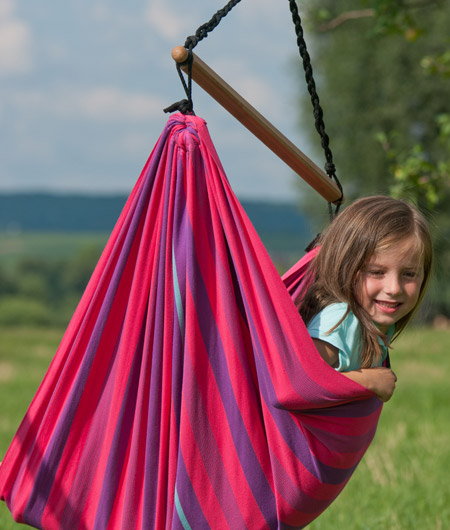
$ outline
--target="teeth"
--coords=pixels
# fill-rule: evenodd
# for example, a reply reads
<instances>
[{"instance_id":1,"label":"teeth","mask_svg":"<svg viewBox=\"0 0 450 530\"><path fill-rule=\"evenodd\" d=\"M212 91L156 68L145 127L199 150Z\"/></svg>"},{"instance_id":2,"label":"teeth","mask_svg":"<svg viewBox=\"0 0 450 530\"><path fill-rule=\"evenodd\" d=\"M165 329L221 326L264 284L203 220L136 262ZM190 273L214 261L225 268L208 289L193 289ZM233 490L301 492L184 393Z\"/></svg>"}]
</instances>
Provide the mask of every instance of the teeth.
<instances>
[{"instance_id":1,"label":"teeth","mask_svg":"<svg viewBox=\"0 0 450 530\"><path fill-rule=\"evenodd\" d=\"M377 301L378 304L382 306L390 308L399 306L400 304L401 303L393 302L385 302Z\"/></svg>"}]
</instances>

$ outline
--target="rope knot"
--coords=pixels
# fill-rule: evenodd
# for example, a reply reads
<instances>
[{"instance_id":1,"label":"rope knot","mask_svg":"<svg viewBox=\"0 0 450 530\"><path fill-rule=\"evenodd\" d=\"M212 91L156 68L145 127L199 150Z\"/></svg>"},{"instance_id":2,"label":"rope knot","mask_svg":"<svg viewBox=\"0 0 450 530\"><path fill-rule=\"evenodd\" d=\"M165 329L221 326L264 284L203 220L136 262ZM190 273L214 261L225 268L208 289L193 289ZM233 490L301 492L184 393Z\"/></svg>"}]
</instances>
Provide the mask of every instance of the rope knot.
<instances>
[{"instance_id":1,"label":"rope knot","mask_svg":"<svg viewBox=\"0 0 450 530\"><path fill-rule=\"evenodd\" d=\"M324 167L326 172L329 175L331 175L335 174L336 170L335 164L331 162L327 162Z\"/></svg>"},{"instance_id":2,"label":"rope knot","mask_svg":"<svg viewBox=\"0 0 450 530\"><path fill-rule=\"evenodd\" d=\"M179 111L181 113L185 115L188 114L193 114L193 105L192 100L184 99L182 100L174 103L168 107L164 109L163 109L165 113L171 113L175 111Z\"/></svg>"}]
</instances>

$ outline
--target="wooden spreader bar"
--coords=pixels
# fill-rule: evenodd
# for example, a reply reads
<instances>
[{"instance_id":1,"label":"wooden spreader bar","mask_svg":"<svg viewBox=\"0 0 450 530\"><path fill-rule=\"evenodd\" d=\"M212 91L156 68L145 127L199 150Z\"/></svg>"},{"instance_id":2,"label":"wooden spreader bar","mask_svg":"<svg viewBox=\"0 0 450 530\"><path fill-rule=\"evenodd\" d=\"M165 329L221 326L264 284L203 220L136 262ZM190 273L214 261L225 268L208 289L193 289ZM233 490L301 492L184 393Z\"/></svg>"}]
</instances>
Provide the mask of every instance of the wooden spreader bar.
<instances>
[{"instance_id":1,"label":"wooden spreader bar","mask_svg":"<svg viewBox=\"0 0 450 530\"><path fill-rule=\"evenodd\" d=\"M265 118L207 65L197 55L193 54L192 73L192 79L258 138L293 170L297 174L329 202L337 202L341 197L341 192L335 182ZM188 67L187 63L188 53L187 49L182 46L178 46L172 49L172 57L181 67L183 71L187 73Z\"/></svg>"}]
</instances>

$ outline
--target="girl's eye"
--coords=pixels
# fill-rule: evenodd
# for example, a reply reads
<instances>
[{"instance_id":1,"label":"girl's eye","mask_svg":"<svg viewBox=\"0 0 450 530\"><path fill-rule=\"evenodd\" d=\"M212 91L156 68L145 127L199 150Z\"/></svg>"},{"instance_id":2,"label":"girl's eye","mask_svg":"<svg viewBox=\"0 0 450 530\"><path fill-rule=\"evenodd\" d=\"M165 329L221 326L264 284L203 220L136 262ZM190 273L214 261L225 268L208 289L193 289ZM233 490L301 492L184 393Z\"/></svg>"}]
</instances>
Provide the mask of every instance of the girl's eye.
<instances>
[{"instance_id":1,"label":"girl's eye","mask_svg":"<svg viewBox=\"0 0 450 530\"><path fill-rule=\"evenodd\" d=\"M414 271L406 271L402 274L408 278L415 278L417 277L417 273Z\"/></svg>"},{"instance_id":2,"label":"girl's eye","mask_svg":"<svg viewBox=\"0 0 450 530\"><path fill-rule=\"evenodd\" d=\"M369 275L374 276L382 276L384 273L384 271L375 269L370 270L370 269L367 271Z\"/></svg>"}]
</instances>

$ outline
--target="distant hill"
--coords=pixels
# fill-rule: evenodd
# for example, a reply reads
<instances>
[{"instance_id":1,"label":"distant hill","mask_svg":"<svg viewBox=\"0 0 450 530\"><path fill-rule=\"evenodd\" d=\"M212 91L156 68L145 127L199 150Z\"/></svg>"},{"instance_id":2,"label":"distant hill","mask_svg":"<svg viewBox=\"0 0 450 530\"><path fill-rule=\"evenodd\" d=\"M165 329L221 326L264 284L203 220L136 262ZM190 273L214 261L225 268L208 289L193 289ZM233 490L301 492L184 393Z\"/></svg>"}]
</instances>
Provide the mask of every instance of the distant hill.
<instances>
[{"instance_id":1,"label":"distant hill","mask_svg":"<svg viewBox=\"0 0 450 530\"><path fill-rule=\"evenodd\" d=\"M0 197L0 231L5 232L17 231L30 232L110 232L114 225L127 199L125 195L104 196L70 195L43 193L2 193ZM261 238L270 252L279 254L292 252L299 253L312 237L311 230L306 219L293 204L282 203L243 201L242 204Z\"/></svg>"},{"instance_id":2,"label":"distant hill","mask_svg":"<svg viewBox=\"0 0 450 530\"><path fill-rule=\"evenodd\" d=\"M0 194L0 230L5 231L12 230L44 232L96 232L111 231L125 203L127 197L122 195L110 196L66 195L39 193L24 194Z\"/></svg>"}]
</instances>

